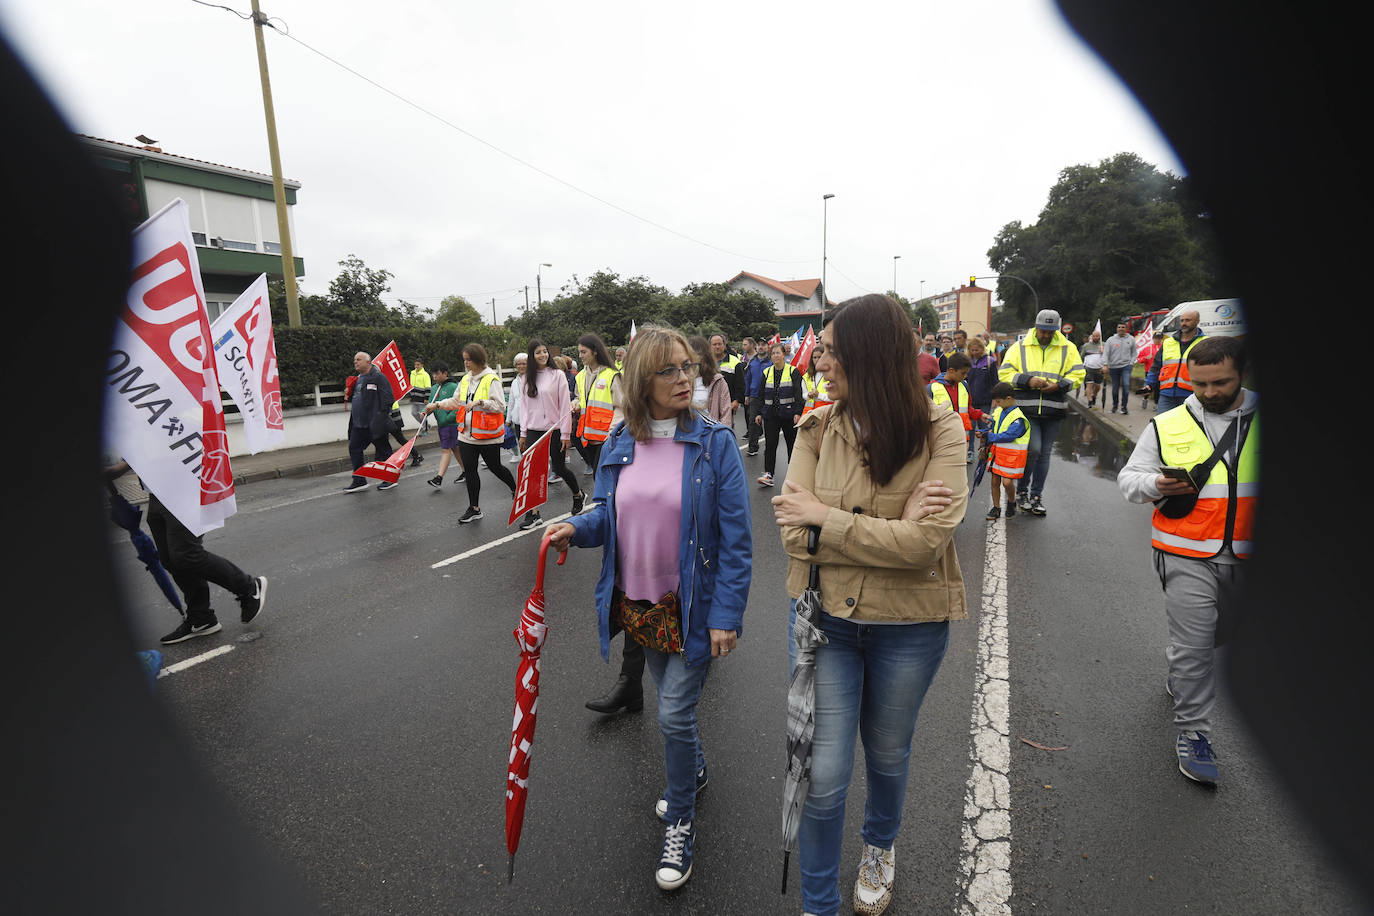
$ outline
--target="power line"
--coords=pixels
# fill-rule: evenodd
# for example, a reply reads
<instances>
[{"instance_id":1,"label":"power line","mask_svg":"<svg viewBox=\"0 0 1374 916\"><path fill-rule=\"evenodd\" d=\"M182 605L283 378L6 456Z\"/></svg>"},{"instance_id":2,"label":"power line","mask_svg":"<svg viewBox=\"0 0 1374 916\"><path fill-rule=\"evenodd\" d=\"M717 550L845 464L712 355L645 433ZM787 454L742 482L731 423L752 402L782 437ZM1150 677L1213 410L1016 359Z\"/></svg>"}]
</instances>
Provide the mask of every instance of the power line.
<instances>
[{"instance_id":1,"label":"power line","mask_svg":"<svg viewBox=\"0 0 1374 916\"><path fill-rule=\"evenodd\" d=\"M686 234L633 211L570 182L500 147L374 80L292 35L289 31L278 28L267 19L263 24L329 62L419 112L503 156L573 191L645 224L687 241L743 260L774 264L793 264L808 263L813 259L784 260L757 257L736 252ZM252 19L229 7L198 0L191 0L198 4L226 10L241 18Z\"/></svg>"}]
</instances>

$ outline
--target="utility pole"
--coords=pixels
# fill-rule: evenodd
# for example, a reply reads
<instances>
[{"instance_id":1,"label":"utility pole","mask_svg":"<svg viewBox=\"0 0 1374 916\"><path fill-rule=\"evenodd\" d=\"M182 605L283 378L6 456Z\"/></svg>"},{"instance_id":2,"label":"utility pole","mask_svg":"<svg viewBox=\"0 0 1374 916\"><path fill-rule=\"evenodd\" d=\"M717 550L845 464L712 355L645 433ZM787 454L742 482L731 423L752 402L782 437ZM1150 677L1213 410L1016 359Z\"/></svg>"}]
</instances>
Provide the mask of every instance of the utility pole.
<instances>
[{"instance_id":1,"label":"utility pole","mask_svg":"<svg viewBox=\"0 0 1374 916\"><path fill-rule=\"evenodd\" d=\"M301 319L297 285L287 212L287 206L282 174L272 98L262 26L266 20L259 8L259 0L252 0L251 4L269 148L276 211L288 312L289 327L301 327Z\"/></svg>"},{"instance_id":2,"label":"utility pole","mask_svg":"<svg viewBox=\"0 0 1374 916\"><path fill-rule=\"evenodd\" d=\"M528 287L527 283L524 287L525 305L525 311L528 312L529 308L528 291Z\"/></svg>"},{"instance_id":3,"label":"utility pole","mask_svg":"<svg viewBox=\"0 0 1374 916\"><path fill-rule=\"evenodd\" d=\"M494 297L491 301L492 310L493 314L493 324L494 328L498 323L497 320L496 305L496 301Z\"/></svg>"}]
</instances>

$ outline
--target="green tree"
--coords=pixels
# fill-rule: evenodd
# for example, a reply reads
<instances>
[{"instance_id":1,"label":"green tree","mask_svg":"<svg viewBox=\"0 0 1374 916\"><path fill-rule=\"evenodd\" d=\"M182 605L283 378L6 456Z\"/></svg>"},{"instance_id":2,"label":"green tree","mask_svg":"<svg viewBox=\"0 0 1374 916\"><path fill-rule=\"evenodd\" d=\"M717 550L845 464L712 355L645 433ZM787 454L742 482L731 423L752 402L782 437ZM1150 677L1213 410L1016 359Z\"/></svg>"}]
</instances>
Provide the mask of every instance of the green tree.
<instances>
[{"instance_id":1,"label":"green tree","mask_svg":"<svg viewBox=\"0 0 1374 916\"><path fill-rule=\"evenodd\" d=\"M1186 182L1171 173L1162 172L1133 153L1122 153L1094 165L1075 165L1062 170L1036 223L1007 222L997 234L987 256L995 271L1022 277L1036 289L1039 307L1058 309L1063 320L1088 325L1099 316L1108 322L1139 309L1166 307L1185 299L1229 296L1235 293L1223 271L1209 216L1195 202ZM1022 282L998 280L997 295L1023 328L1033 321L1037 300Z\"/></svg>"},{"instance_id":2,"label":"green tree","mask_svg":"<svg viewBox=\"0 0 1374 916\"><path fill-rule=\"evenodd\" d=\"M736 290L723 283L693 283L684 287L680 293L667 301L661 317L662 321L689 335L723 333L734 347L745 336L756 336L761 325L770 326L770 335L777 325L774 302L755 290Z\"/></svg>"},{"instance_id":3,"label":"green tree","mask_svg":"<svg viewBox=\"0 0 1374 916\"><path fill-rule=\"evenodd\" d=\"M435 327L473 327L485 324L479 312L470 302L460 295L450 295L442 299L434 319Z\"/></svg>"}]
</instances>

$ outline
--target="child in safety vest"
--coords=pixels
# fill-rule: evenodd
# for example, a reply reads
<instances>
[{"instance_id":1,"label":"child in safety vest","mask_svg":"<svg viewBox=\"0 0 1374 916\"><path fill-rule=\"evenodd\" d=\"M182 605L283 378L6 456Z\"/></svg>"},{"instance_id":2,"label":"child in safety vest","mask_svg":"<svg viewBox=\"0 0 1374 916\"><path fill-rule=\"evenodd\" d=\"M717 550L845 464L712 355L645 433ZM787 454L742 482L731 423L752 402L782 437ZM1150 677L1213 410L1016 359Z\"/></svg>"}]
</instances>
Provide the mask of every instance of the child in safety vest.
<instances>
[{"instance_id":1,"label":"child in safety vest","mask_svg":"<svg viewBox=\"0 0 1374 916\"><path fill-rule=\"evenodd\" d=\"M991 505L986 518L993 521L1001 516L1000 500L1003 489L1007 497L1007 517L1013 516L1016 510L1015 497L1016 481L1024 477L1030 434L1030 429L1026 418L1016 405L1012 385L1006 382L1000 382L992 388L992 423L987 433L989 469L993 476L991 483Z\"/></svg>"}]
</instances>

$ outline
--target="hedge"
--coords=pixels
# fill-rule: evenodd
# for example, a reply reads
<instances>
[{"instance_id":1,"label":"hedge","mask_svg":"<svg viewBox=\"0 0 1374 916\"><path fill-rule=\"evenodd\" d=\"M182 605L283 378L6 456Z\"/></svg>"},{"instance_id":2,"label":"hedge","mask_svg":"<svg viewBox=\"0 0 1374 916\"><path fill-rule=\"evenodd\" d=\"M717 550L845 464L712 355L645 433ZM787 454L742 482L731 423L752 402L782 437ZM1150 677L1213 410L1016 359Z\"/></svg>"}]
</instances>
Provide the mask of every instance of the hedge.
<instances>
[{"instance_id":1,"label":"hedge","mask_svg":"<svg viewBox=\"0 0 1374 916\"><path fill-rule=\"evenodd\" d=\"M480 343L487 351L494 365L508 344L508 333L502 329L486 326L469 328L417 329L352 328L333 326L277 327L273 330L283 399L287 407L313 403L314 387L321 382L342 384L347 376L354 374L353 357L359 351L376 354L394 339L408 367L417 356L428 366L438 359L447 362L456 375L462 372L462 347L470 343Z\"/></svg>"}]
</instances>

